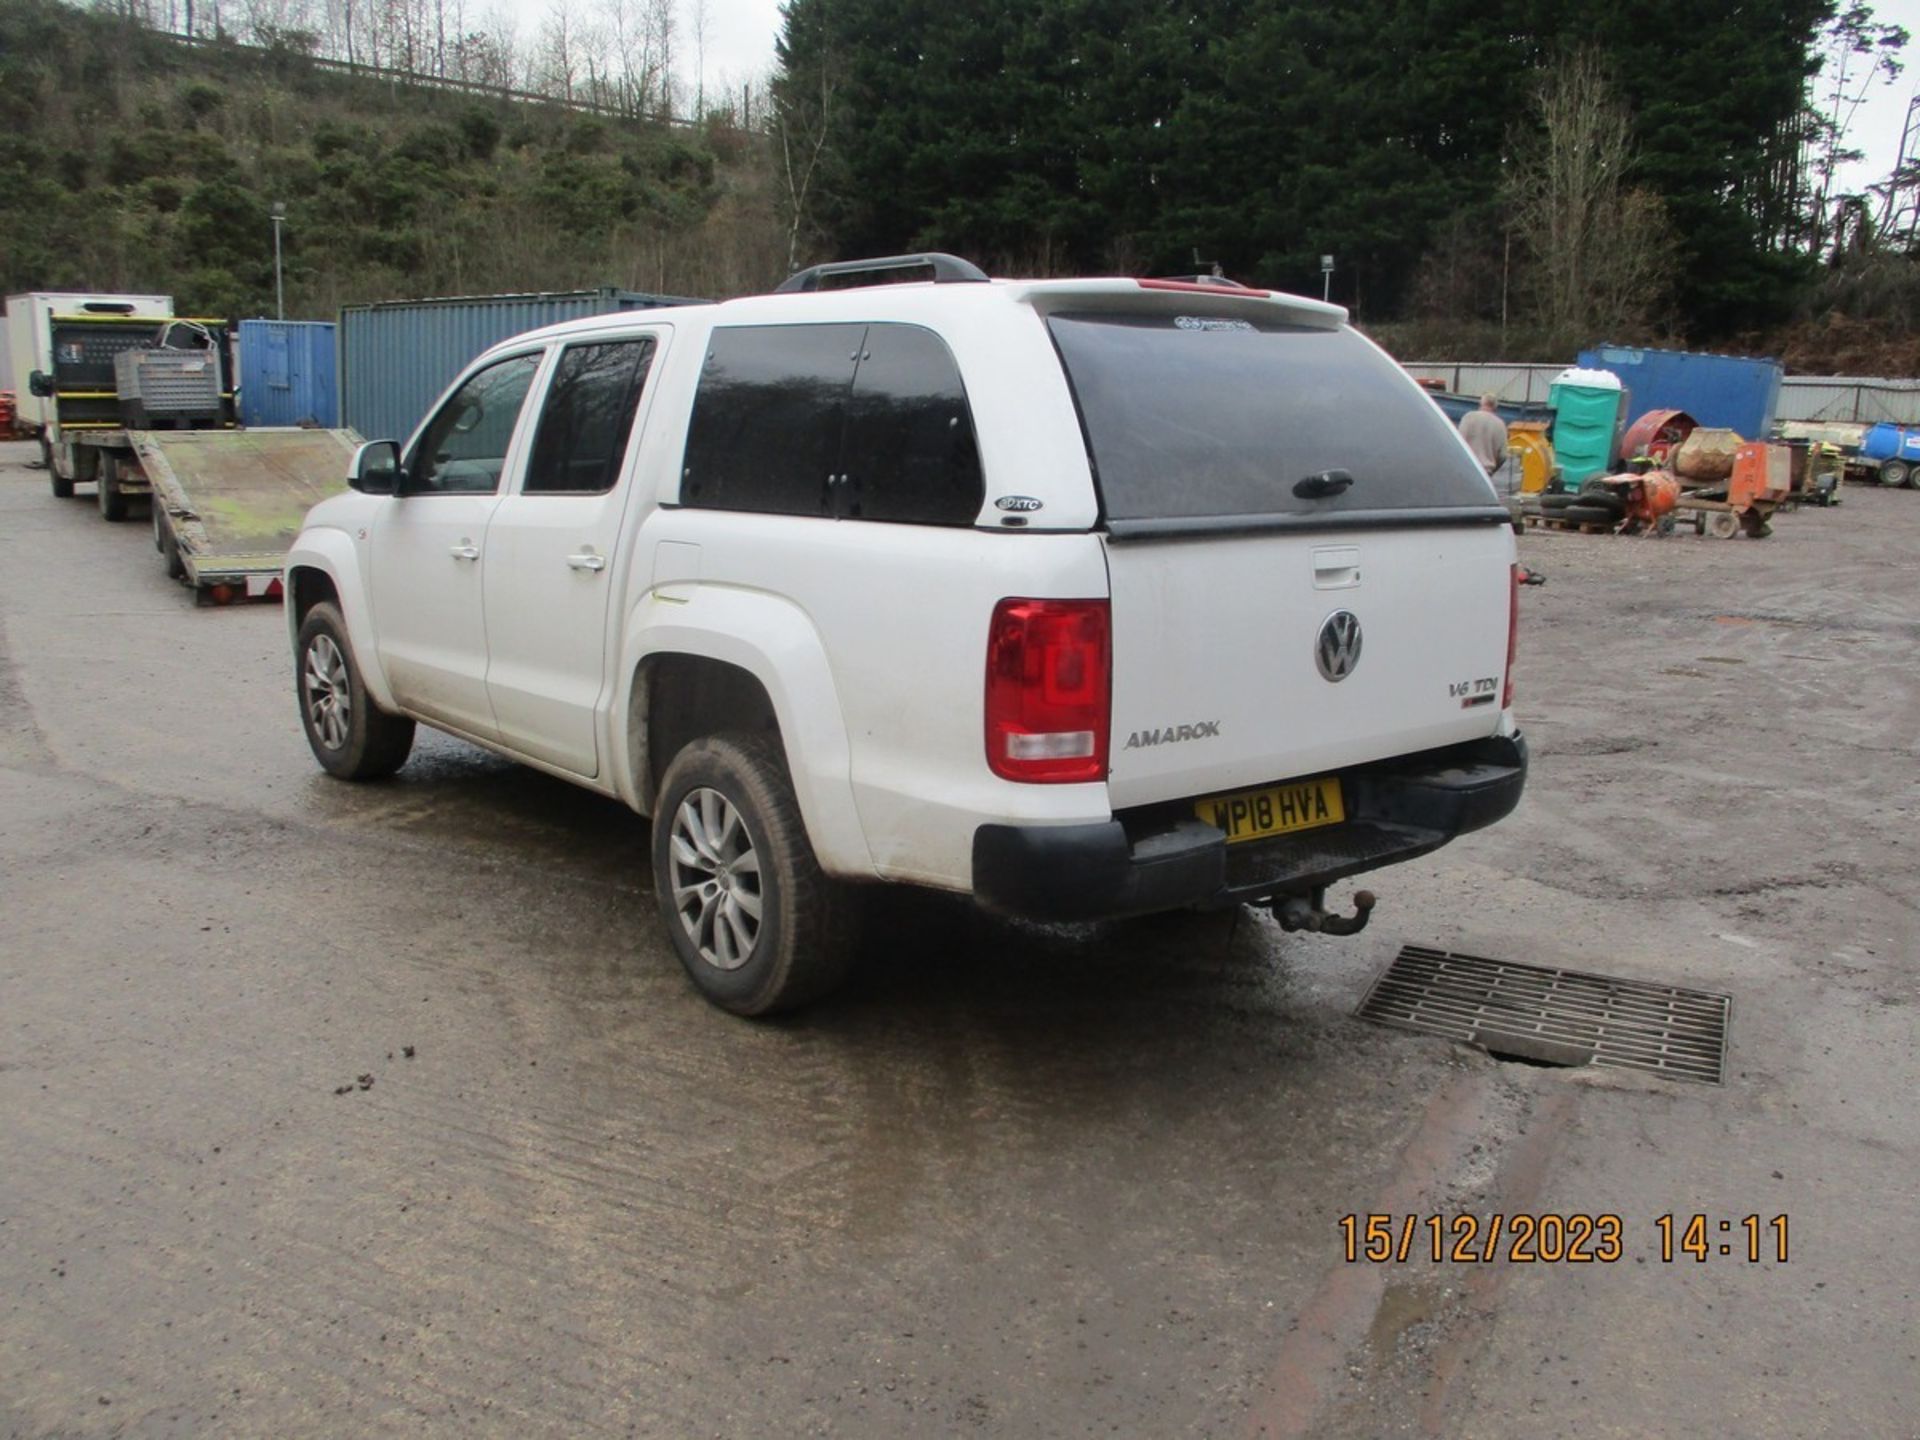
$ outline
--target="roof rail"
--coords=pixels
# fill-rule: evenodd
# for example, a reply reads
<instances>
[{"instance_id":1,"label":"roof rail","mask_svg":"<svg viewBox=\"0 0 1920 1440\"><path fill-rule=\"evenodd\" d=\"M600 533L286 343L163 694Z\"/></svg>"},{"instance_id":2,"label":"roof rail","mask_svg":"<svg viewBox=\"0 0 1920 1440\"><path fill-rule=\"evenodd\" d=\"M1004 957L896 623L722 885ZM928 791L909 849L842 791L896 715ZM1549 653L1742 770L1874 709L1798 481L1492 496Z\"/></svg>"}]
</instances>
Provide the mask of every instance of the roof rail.
<instances>
[{"instance_id":1,"label":"roof rail","mask_svg":"<svg viewBox=\"0 0 1920 1440\"><path fill-rule=\"evenodd\" d=\"M983 283L989 279L986 273L967 260L942 252L927 252L817 265L796 272L779 285L774 293L810 292L834 288L858 288L854 285L836 286L825 283L837 277L870 274L885 275L889 272L931 269L934 283ZM899 283L895 278L870 283Z\"/></svg>"}]
</instances>

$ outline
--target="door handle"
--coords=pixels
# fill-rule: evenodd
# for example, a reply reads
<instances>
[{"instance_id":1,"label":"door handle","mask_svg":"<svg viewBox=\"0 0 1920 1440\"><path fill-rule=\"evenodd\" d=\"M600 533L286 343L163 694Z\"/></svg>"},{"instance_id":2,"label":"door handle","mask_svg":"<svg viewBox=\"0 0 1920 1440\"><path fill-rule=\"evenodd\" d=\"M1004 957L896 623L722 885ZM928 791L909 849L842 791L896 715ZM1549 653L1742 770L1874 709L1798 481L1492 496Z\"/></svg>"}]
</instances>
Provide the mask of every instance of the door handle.
<instances>
[{"instance_id":1,"label":"door handle","mask_svg":"<svg viewBox=\"0 0 1920 1440\"><path fill-rule=\"evenodd\" d=\"M480 555L480 549L469 541L465 541L451 546L449 552L456 560L477 561Z\"/></svg>"},{"instance_id":2,"label":"door handle","mask_svg":"<svg viewBox=\"0 0 1920 1440\"><path fill-rule=\"evenodd\" d=\"M598 572L604 569L607 563L606 558L591 551L569 554L566 558L570 567L579 570Z\"/></svg>"}]
</instances>

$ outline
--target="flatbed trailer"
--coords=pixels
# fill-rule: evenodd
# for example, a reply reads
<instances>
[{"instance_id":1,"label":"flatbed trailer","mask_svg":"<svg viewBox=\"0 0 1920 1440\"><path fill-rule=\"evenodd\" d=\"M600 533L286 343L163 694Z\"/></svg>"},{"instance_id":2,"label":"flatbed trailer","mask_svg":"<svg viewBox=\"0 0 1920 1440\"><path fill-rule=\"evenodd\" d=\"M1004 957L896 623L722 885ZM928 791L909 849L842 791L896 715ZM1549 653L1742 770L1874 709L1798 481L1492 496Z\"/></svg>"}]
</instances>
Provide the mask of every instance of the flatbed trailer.
<instances>
[{"instance_id":1,"label":"flatbed trailer","mask_svg":"<svg viewBox=\"0 0 1920 1440\"><path fill-rule=\"evenodd\" d=\"M100 429L71 434L74 445L93 451L95 480L123 511L129 497L150 495L155 544L171 574L213 604L244 598L278 598L284 558L312 505L346 489L346 477L360 437L349 429L259 428L158 431Z\"/></svg>"}]
</instances>

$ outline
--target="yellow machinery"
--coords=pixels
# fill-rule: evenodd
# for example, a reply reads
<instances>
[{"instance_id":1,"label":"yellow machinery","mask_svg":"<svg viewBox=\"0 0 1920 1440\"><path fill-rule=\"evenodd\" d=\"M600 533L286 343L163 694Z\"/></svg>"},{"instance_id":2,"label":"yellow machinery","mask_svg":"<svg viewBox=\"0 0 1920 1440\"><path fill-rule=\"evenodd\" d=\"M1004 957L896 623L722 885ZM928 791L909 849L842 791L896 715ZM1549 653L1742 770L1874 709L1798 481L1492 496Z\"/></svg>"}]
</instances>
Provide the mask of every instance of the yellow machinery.
<instances>
[{"instance_id":1,"label":"yellow machinery","mask_svg":"<svg viewBox=\"0 0 1920 1440\"><path fill-rule=\"evenodd\" d=\"M1548 437L1549 422L1515 421L1508 426L1508 448L1521 469L1520 493L1538 493L1544 490L1555 473L1556 465L1553 448Z\"/></svg>"}]
</instances>

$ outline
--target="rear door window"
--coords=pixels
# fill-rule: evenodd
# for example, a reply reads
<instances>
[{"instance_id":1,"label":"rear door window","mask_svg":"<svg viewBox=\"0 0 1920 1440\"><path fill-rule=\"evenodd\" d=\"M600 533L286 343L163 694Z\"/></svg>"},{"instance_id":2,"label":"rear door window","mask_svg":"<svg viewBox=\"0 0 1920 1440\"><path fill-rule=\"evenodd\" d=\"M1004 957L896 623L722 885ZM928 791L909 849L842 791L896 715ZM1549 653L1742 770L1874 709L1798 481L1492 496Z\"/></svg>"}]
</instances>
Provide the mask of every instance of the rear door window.
<instances>
[{"instance_id":1,"label":"rear door window","mask_svg":"<svg viewBox=\"0 0 1920 1440\"><path fill-rule=\"evenodd\" d=\"M826 515L830 475L837 475L847 399L866 327L857 325L726 327L712 332L692 414L683 464L681 502L690 506L781 514Z\"/></svg>"},{"instance_id":2,"label":"rear door window","mask_svg":"<svg viewBox=\"0 0 1920 1440\"><path fill-rule=\"evenodd\" d=\"M568 346L563 352L543 408L521 493L602 494L616 484L655 345L651 337L629 340Z\"/></svg>"},{"instance_id":3,"label":"rear door window","mask_svg":"<svg viewBox=\"0 0 1920 1440\"><path fill-rule=\"evenodd\" d=\"M983 505L984 487L972 417L958 367L946 345L934 332L912 324L728 327L713 331L689 426L680 498L688 506L902 523L972 525Z\"/></svg>"},{"instance_id":4,"label":"rear door window","mask_svg":"<svg viewBox=\"0 0 1920 1440\"><path fill-rule=\"evenodd\" d=\"M1107 521L1221 518L1357 516L1361 513L1496 506L1494 490L1437 407L1409 382L1401 368L1354 332L1214 315L1063 313L1049 317L1049 328L1072 385ZM1354 477L1346 490L1314 499L1295 495L1294 485L1306 477L1338 470Z\"/></svg>"},{"instance_id":5,"label":"rear door window","mask_svg":"<svg viewBox=\"0 0 1920 1440\"><path fill-rule=\"evenodd\" d=\"M929 329L900 324L876 324L868 327L849 402L840 469L845 494L835 498L835 513L868 520L965 526L976 522L985 497L973 420L959 371L945 343Z\"/></svg>"}]
</instances>

